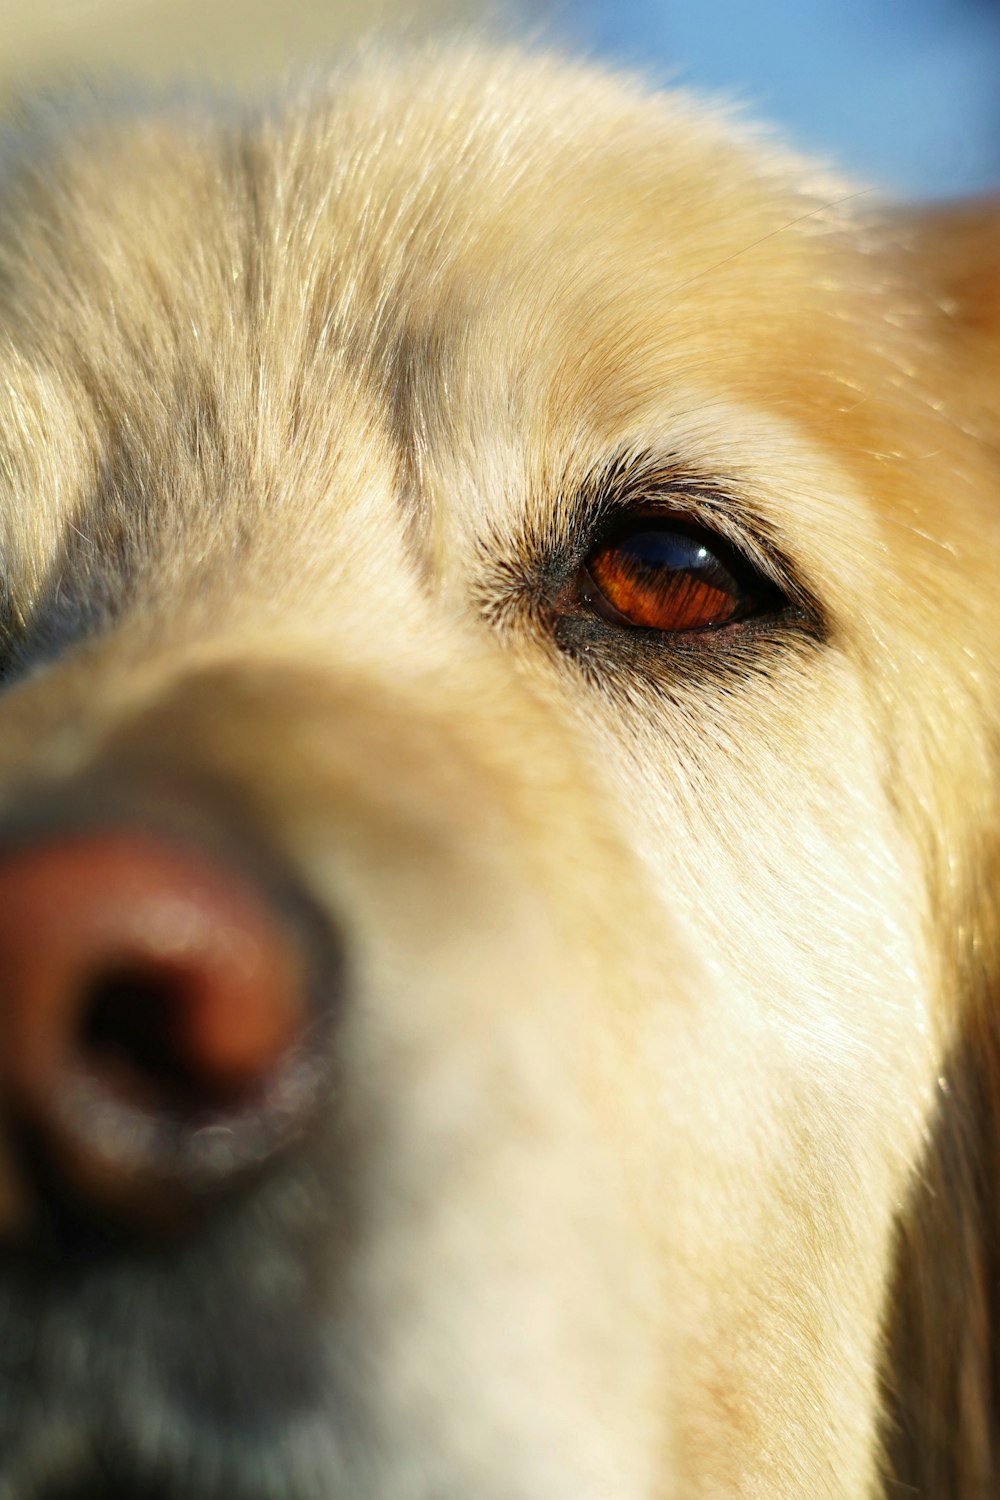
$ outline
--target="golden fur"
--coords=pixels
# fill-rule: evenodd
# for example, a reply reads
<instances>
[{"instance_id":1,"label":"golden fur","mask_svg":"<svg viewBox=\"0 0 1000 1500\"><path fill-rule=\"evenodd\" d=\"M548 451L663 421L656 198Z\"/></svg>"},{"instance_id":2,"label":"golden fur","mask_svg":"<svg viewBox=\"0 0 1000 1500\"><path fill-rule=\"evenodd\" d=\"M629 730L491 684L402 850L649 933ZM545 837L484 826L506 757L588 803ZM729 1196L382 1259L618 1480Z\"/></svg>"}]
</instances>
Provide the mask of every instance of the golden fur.
<instances>
[{"instance_id":1,"label":"golden fur","mask_svg":"<svg viewBox=\"0 0 1000 1500\"><path fill-rule=\"evenodd\" d=\"M74 1293L0 1280L0 1348L31 1309L39 1363L0 1378L0 1498L44 1500L110 1464L191 1500L867 1500L884 1492L973 1500L1000 1486L996 1430L997 1118L997 645L1000 640L1000 211L918 216L887 210L693 102L547 59L453 51L362 62L327 87L257 113L190 104L34 110L8 140L0 172L0 548L9 687L0 709L0 787L6 808L72 789L208 781L252 811L349 939L350 970L331 1123L305 1162L167 1262L102 1265ZM568 628L551 577L611 488L668 487L672 504L773 568L780 554L808 599L811 627L719 633L690 650ZM232 1428L215 1415L216 1388L186 1407L162 1369L200 1369L239 1327L244 1390ZM254 1373L302 1335L323 1374L258 1413Z\"/></svg>"}]
</instances>

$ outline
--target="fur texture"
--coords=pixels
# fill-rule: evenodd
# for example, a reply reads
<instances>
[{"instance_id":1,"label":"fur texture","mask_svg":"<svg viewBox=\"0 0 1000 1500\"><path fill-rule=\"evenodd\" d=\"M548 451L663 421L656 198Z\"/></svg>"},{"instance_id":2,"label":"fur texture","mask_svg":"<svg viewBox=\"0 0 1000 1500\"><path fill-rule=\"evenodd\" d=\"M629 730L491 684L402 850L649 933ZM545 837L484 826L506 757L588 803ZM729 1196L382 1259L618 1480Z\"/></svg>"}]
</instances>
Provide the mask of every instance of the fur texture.
<instances>
[{"instance_id":1,"label":"fur texture","mask_svg":"<svg viewBox=\"0 0 1000 1500\"><path fill-rule=\"evenodd\" d=\"M0 707L2 806L210 785L276 846L345 937L349 960L330 1106L321 1128L252 1195L226 1205L196 1236L144 1253L5 1255L0 1282L0 1500L153 1493L175 1500L868 1500L885 1492L973 1500L1000 1485L996 1424L997 759L1000 521L1000 213L987 207L930 219L887 211L693 103L551 60L455 51L362 62L327 87L270 109L89 107L27 114L6 136L0 176L0 555L7 690ZM588 613L575 581L608 516L664 504L746 557L797 603L794 614L682 637L628 629Z\"/></svg>"}]
</instances>

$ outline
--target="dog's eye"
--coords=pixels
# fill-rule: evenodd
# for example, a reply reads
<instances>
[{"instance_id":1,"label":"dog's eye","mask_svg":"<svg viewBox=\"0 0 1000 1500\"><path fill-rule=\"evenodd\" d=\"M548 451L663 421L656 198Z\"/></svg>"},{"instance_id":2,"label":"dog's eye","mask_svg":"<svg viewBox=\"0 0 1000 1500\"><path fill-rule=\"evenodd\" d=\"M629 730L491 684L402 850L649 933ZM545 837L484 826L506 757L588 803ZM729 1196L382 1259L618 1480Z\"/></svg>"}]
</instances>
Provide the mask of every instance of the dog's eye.
<instances>
[{"instance_id":1,"label":"dog's eye","mask_svg":"<svg viewBox=\"0 0 1000 1500\"><path fill-rule=\"evenodd\" d=\"M769 602L777 590L718 536L672 517L639 516L618 524L590 553L584 565L582 592L585 600L614 623L667 632L696 631L733 623L755 612Z\"/></svg>"}]
</instances>

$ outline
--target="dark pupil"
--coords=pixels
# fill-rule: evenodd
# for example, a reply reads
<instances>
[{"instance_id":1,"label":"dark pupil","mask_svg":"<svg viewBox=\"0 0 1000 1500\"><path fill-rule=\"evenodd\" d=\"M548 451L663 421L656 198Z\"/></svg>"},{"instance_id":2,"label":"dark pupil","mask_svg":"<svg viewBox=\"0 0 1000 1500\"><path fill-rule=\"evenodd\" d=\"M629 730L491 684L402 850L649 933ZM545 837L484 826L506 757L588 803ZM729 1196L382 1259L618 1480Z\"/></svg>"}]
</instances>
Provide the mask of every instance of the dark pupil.
<instances>
[{"instance_id":1,"label":"dark pupil","mask_svg":"<svg viewBox=\"0 0 1000 1500\"><path fill-rule=\"evenodd\" d=\"M720 571L718 561L701 542L679 533L665 530L650 530L631 533L617 542L617 550L623 564L631 570L655 574L665 572L716 573Z\"/></svg>"}]
</instances>

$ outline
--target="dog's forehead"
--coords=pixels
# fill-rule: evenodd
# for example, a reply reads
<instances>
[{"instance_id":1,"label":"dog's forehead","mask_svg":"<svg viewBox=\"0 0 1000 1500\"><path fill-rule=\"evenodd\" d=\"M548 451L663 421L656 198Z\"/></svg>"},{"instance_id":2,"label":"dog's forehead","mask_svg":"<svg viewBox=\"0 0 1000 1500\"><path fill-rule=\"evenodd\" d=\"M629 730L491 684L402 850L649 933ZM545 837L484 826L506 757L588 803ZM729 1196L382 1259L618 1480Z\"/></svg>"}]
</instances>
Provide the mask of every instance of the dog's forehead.
<instances>
[{"instance_id":1,"label":"dog's forehead","mask_svg":"<svg viewBox=\"0 0 1000 1500\"><path fill-rule=\"evenodd\" d=\"M151 559L161 512L213 531L266 531L272 522L310 538L316 522L335 531L398 506L431 514L431 532L448 535L454 512L481 530L491 498L504 503L510 475L490 454L517 451L537 470L558 465L562 449L600 453L668 393L706 387L768 401L770 374L785 406L791 398L782 372L789 348L836 337L846 323L843 288L834 314L827 288L835 278L830 186L803 185L799 166L766 154L761 168L713 117L567 66L449 53L421 69L382 63L274 113L238 114L198 107L108 115L30 128L11 168L0 228L0 392L9 554L24 553L30 570L45 570L56 551L108 543L117 554Z\"/></svg>"}]
</instances>

